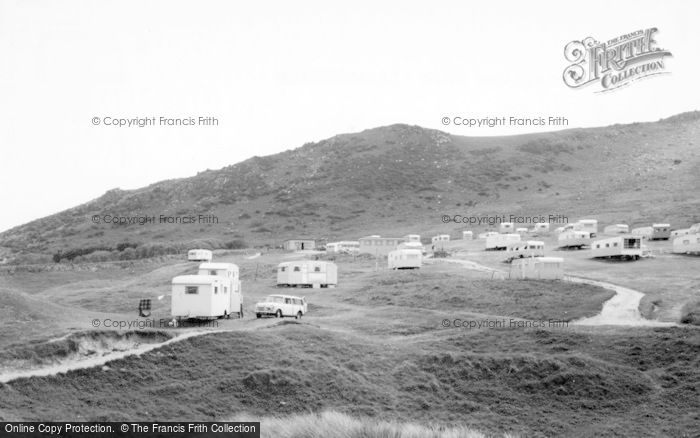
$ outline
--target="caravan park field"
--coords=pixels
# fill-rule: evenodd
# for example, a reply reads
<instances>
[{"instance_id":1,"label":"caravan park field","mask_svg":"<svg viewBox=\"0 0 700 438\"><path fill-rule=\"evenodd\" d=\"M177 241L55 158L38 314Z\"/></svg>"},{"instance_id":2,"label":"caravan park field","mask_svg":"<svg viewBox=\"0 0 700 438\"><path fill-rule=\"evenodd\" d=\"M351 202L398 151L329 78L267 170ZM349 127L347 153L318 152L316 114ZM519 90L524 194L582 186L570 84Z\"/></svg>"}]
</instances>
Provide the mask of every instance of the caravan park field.
<instances>
[{"instance_id":1,"label":"caravan park field","mask_svg":"<svg viewBox=\"0 0 700 438\"><path fill-rule=\"evenodd\" d=\"M98 365L55 375L27 377L8 381L0 385L0 417L4 420L221 420L226 419L263 420L263 436L282 436L281 424L294 424L300 438L310 421L320 427L335 422L373 424L379 429L429 428L464 432L466 428L489 435L540 436L690 436L700 423L700 330L693 326L651 327L577 326L575 320L599 313L613 291L592 286L553 281L518 281L436 258L419 271L390 271L366 257L338 257L339 287L328 289L291 289L309 300L309 314L301 320L256 319L252 311L255 302L269 294L289 291L275 288L274 269L279 262L309 255L271 252L255 257L249 252L219 252L215 260L237 263L241 269L246 317L219 321L218 327L171 327L157 323L142 330L93 328L92 320L139 321L135 311L140 298L154 299L153 321L169 320L169 280L176 275L194 272L197 264L170 257L147 263L103 265L77 271L3 272L0 278L4 333L0 365L5 376L12 370L50 369L68 363L89 363ZM617 284L633 287L634 269L648 269L662 258L596 268L601 263L567 253L567 272L604 280L613 275ZM454 253L454 258L502 269L501 254L486 253L474 242ZM159 346L163 346L102 364L101 355ZM681 302L670 287L660 294L664 303ZM672 321L674 304L659 311ZM672 263L697 262L686 257ZM482 323L481 328L470 327L467 322ZM506 326L496 327L494 321L506 321ZM607 274L617 269L627 275Z\"/></svg>"}]
</instances>

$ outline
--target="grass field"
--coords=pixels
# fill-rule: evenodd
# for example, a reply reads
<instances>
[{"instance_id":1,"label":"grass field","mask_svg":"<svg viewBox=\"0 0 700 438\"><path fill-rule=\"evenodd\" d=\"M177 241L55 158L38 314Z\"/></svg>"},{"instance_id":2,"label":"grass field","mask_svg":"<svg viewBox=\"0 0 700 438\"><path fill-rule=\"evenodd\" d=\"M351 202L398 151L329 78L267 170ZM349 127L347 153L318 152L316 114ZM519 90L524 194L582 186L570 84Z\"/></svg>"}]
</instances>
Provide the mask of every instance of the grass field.
<instances>
[{"instance_id":1,"label":"grass field","mask_svg":"<svg viewBox=\"0 0 700 438\"><path fill-rule=\"evenodd\" d=\"M559 282L501 280L448 263L434 263L417 272L376 270L373 260L339 258L340 286L334 289L293 289L290 293L307 296L310 312L303 320L256 319L250 310L258 299L281 290L274 287L273 267L290 254L269 253L252 260L229 255L218 261L233 261L241 267L247 315L243 320L222 320L219 329L229 331L186 339L136 356L122 358L105 365L52 376L25 378L0 385L0 417L4 420L180 420L263 419L264 436L305 436L310 424L317 424L320 432L346 425L350 436L493 436L692 436L700 421L700 332L694 327L646 328L561 326L532 328L518 326L487 328L454 327L453 321L532 320L572 320L596 314L612 293L596 287ZM91 344L109 348L135 338L103 330L50 342L45 341L67 333L84 332L94 316L135 319L135 299L168 294L170 277L196 270L196 264L174 263L142 270L82 273L73 280L50 273L22 273L24 277L2 278L4 290L19 298L6 304L6 328L12 326L15 305L51 304L28 325L44 328L42 342L38 329L23 337L21 329L4 342L0 362L40 364L60 360ZM165 327L139 342L156 341L189 330ZM169 298L155 302L154 318L168 317ZM472 259L499 267L496 254Z\"/></svg>"}]
</instances>

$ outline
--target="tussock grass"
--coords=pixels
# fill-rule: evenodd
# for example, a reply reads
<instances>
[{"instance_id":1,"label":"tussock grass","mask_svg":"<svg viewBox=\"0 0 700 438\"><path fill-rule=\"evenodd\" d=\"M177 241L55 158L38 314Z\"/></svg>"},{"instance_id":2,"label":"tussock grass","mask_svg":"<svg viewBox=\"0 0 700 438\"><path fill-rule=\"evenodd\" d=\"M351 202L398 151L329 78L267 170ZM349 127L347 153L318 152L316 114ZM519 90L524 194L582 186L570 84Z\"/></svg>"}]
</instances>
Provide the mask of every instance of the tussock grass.
<instances>
[{"instance_id":1,"label":"tussock grass","mask_svg":"<svg viewBox=\"0 0 700 438\"><path fill-rule=\"evenodd\" d=\"M408 423L390 422L367 418L358 418L335 411L324 411L326 412L296 415L284 417L269 417L257 420L252 417L236 418L229 421L261 421L261 438L415 438L484 438L490 436L467 427L447 427L425 426L414 423ZM506 438L514 438L514 435L505 435L500 435Z\"/></svg>"}]
</instances>

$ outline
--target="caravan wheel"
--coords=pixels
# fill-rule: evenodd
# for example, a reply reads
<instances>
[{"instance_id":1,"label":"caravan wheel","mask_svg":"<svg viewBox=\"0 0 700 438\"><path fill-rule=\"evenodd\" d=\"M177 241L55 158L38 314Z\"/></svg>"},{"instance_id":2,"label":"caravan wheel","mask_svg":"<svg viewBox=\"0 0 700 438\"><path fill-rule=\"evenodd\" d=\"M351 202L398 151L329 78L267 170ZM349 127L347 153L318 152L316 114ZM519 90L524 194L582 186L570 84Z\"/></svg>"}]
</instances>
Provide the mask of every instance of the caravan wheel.
<instances>
[{"instance_id":1,"label":"caravan wheel","mask_svg":"<svg viewBox=\"0 0 700 438\"><path fill-rule=\"evenodd\" d=\"M225 310L224 314L224 318L226 319L230 319L230 314Z\"/></svg>"},{"instance_id":2,"label":"caravan wheel","mask_svg":"<svg viewBox=\"0 0 700 438\"><path fill-rule=\"evenodd\" d=\"M303 314L302 313L301 311L298 311L295 317L295 319L301 319Z\"/></svg>"}]
</instances>

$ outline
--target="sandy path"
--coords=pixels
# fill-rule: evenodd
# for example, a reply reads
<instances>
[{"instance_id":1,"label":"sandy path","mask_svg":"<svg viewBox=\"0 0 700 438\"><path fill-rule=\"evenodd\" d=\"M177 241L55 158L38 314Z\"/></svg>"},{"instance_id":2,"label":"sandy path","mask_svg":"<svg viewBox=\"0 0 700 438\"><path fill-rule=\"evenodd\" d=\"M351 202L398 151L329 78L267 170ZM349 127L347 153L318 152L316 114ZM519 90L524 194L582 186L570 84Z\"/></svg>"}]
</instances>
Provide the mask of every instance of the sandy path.
<instances>
[{"instance_id":1,"label":"sandy path","mask_svg":"<svg viewBox=\"0 0 700 438\"><path fill-rule=\"evenodd\" d=\"M592 317L582 319L572 322L572 324L591 326L619 325L626 326L646 326L661 327L676 326L677 324L670 322L661 322L644 318L639 311L639 305L644 293L603 281L594 280L572 276L565 276L564 280L577 283L590 284L614 291L616 295L604 303L601 313ZM482 272L488 272L506 275L504 271L488 267L472 261L457 259L444 259L445 262L458 263L466 268Z\"/></svg>"}]
</instances>

